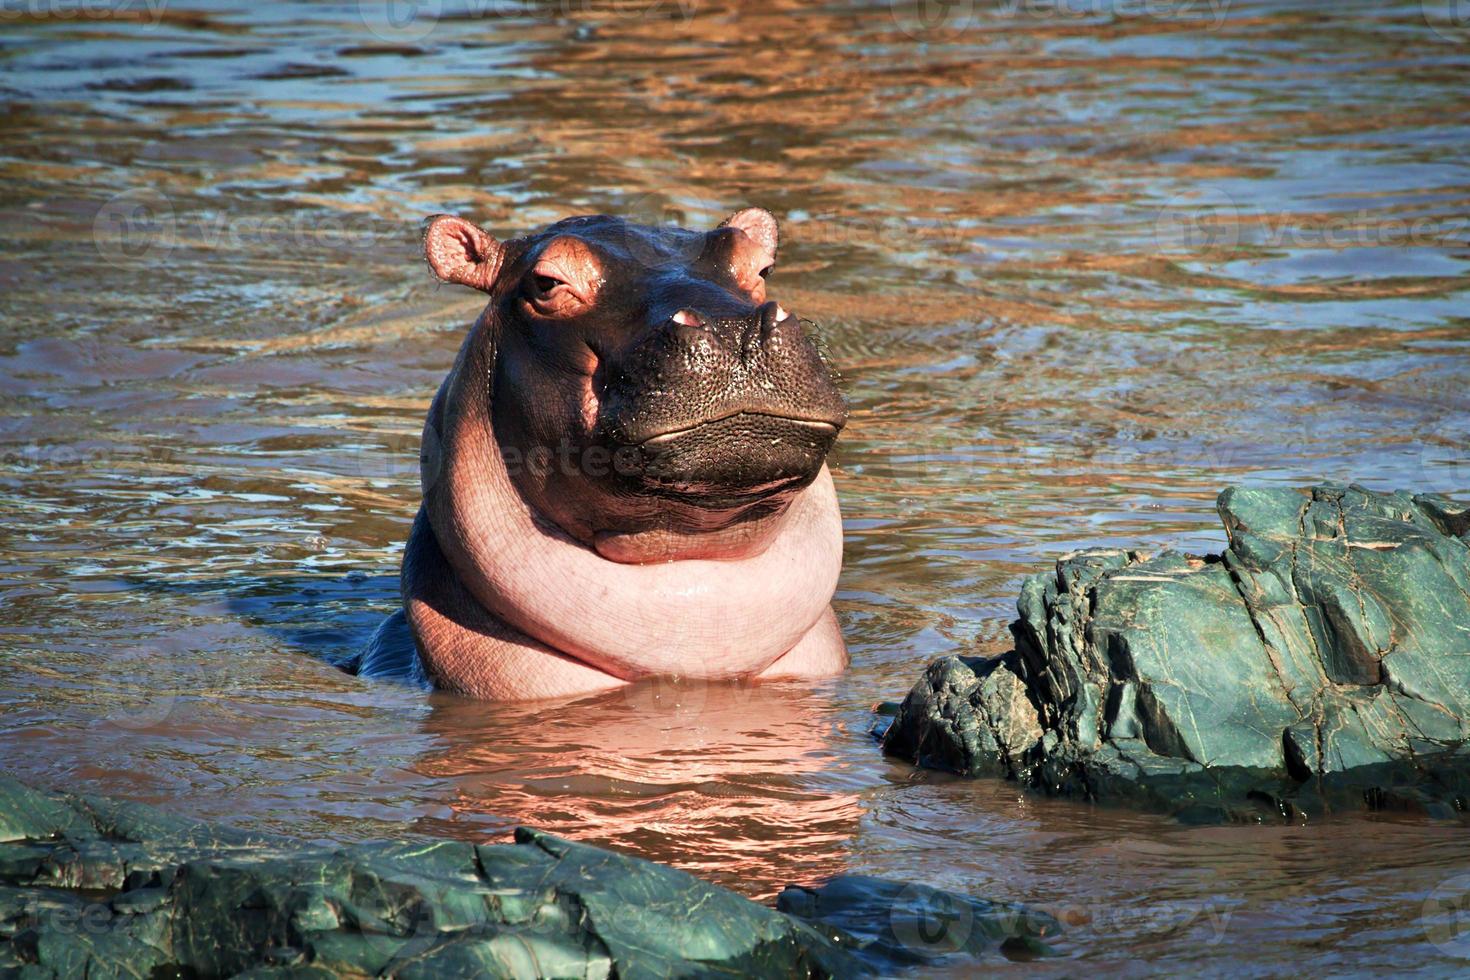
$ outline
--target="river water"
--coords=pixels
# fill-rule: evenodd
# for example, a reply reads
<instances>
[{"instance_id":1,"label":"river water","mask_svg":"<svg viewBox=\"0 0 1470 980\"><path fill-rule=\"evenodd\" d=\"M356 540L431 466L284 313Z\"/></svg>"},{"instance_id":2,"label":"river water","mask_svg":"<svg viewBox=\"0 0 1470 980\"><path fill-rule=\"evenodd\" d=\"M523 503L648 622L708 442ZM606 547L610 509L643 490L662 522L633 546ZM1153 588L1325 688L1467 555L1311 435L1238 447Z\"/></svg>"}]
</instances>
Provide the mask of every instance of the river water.
<instances>
[{"instance_id":1,"label":"river water","mask_svg":"<svg viewBox=\"0 0 1470 980\"><path fill-rule=\"evenodd\" d=\"M1225 485L1357 480L1373 487L1470 493L1470 21L1461 5L1062 0L939 4L706 0L237 5L6 0L0 18L0 747L4 769L35 781L160 803L174 811L324 842L409 832L496 841L522 822L669 862L758 898L841 871L891 875L1051 909L1068 925L1057 962L997 967L1029 972L1464 970L1470 947L1439 899L1470 889L1465 827L1390 816L1336 815L1302 826L1200 828L923 772L883 759L867 734L874 702L900 697L934 656L1002 649L1021 578L1081 545L1219 550L1213 495ZM815 687L709 688L648 684L574 708L477 704L344 676L326 662L357 647L397 602L397 564L418 497L416 449L423 413L476 309L475 296L430 282L417 249L424 215L457 210L505 236L586 211L706 226L746 203L781 215L785 240L772 294L816 324L854 406L833 463L846 521L846 564L836 604L855 662L845 678Z\"/></svg>"}]
</instances>

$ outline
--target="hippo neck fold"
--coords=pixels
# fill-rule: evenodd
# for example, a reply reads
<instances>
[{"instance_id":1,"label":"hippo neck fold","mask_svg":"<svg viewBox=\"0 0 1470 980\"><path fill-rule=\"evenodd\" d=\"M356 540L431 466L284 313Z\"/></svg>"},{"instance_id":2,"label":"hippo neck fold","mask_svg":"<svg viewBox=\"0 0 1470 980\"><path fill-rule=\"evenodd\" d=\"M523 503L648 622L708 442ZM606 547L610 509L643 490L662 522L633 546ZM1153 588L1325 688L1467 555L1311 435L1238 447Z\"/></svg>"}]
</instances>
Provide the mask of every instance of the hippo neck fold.
<instances>
[{"instance_id":1,"label":"hippo neck fold","mask_svg":"<svg viewBox=\"0 0 1470 980\"><path fill-rule=\"evenodd\" d=\"M494 435L490 407L495 319L487 314L476 324L431 409L424 433L422 472L425 504L436 539L463 586L487 609L522 632L604 671L623 678L684 673L696 662L704 676L744 676L759 672L795 646L828 608L841 565L841 519L831 477L825 465L813 483L794 497L768 547L754 556L737 560L686 560L640 565L615 562L537 518L514 486Z\"/></svg>"}]
</instances>

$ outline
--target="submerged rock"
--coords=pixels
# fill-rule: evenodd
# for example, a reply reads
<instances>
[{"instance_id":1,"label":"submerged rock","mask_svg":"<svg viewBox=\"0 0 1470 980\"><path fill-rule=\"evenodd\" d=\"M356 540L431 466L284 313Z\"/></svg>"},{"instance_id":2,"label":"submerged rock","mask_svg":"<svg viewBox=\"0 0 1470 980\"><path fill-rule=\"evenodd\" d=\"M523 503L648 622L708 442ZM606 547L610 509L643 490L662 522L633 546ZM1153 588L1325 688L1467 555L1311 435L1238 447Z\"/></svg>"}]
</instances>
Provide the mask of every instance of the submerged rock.
<instances>
[{"instance_id":1,"label":"submerged rock","mask_svg":"<svg viewBox=\"0 0 1470 980\"><path fill-rule=\"evenodd\" d=\"M331 976L654 977L703 976L822 977L890 973L899 964L955 953L956 949L904 944L904 936L843 928L814 903L784 914L671 868L522 828L512 844L482 845L456 841L400 841L320 849L169 817L149 807L41 791L0 776L0 973L33 976ZM959 952L977 953L1039 948L1041 937L1059 931L1050 916L929 890L891 915L899 884L841 877L827 887L855 896L841 911L852 922L909 921L924 905L994 910Z\"/></svg>"},{"instance_id":2,"label":"submerged rock","mask_svg":"<svg viewBox=\"0 0 1470 980\"><path fill-rule=\"evenodd\" d=\"M998 945L1010 958L1025 959L1050 953L1043 941L1060 933L1059 925L1053 917L1016 905L966 897L921 884L905 884L859 875L838 876L820 888L789 886L777 897L777 910L840 929L864 943L866 949L894 963L925 963L950 953L980 955Z\"/></svg>"},{"instance_id":3,"label":"submerged rock","mask_svg":"<svg viewBox=\"0 0 1470 980\"><path fill-rule=\"evenodd\" d=\"M1288 490L1229 488L1216 502L1230 541L1223 555L1202 557L1095 550L1077 554L1025 582L1018 603L1014 650L995 658L949 657L931 664L882 736L885 751L922 765L966 774L1006 776L1055 794L1129 801L1199 819L1257 817L1261 811L1290 817L1340 806L1414 809L1442 816L1465 814L1470 786L1470 509L1438 496L1375 493L1359 487L1318 486L1307 495Z\"/></svg>"}]
</instances>

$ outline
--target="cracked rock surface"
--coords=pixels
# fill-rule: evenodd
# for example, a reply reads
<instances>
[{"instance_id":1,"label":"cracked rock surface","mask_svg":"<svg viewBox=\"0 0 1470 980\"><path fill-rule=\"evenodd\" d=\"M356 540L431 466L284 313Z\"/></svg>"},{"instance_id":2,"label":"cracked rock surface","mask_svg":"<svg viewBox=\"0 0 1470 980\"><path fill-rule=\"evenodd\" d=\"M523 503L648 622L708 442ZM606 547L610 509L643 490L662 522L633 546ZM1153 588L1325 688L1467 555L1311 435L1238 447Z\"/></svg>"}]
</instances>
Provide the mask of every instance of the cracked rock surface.
<instances>
[{"instance_id":1,"label":"cracked rock surface","mask_svg":"<svg viewBox=\"0 0 1470 980\"><path fill-rule=\"evenodd\" d=\"M1291 817L1342 807L1403 808L1443 816L1464 815L1470 793L1470 510L1445 498L1326 485L1308 491L1231 488L1216 503L1230 541L1223 554L1203 557L1096 550L1077 553L1025 581L1018 603L1014 650L994 658L948 657L930 665L883 735L884 750L918 764L967 774L1007 776L1052 793L1131 802L1197 819L1258 818L1262 812Z\"/></svg>"},{"instance_id":2,"label":"cracked rock surface","mask_svg":"<svg viewBox=\"0 0 1470 980\"><path fill-rule=\"evenodd\" d=\"M115 977L165 976L626 977L738 976L807 977L890 975L898 966L956 955L1046 952L1041 939L1059 931L1055 919L1020 908L858 876L839 876L820 890L795 890L782 901L792 914L765 907L673 868L525 829L517 830L515 844L479 845L462 841L386 841L323 849L184 820L145 806L39 790L0 776L0 975ZM950 916L938 941L927 930L930 906Z\"/></svg>"}]
</instances>

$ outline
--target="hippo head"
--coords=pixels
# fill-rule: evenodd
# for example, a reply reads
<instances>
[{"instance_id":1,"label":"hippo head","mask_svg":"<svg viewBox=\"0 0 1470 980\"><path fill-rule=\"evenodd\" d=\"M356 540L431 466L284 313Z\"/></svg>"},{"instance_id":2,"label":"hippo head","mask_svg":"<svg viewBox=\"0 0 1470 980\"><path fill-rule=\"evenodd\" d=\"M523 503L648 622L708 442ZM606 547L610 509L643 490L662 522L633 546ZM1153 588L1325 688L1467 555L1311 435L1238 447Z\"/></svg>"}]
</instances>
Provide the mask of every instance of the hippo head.
<instances>
[{"instance_id":1,"label":"hippo head","mask_svg":"<svg viewBox=\"0 0 1470 980\"><path fill-rule=\"evenodd\" d=\"M847 416L831 370L793 315L767 296L767 278L777 257L778 227L770 212L751 207L736 213L711 232L644 226L601 215L566 219L526 237L500 242L464 219L443 214L430 219L425 232L425 257L437 278L486 291L490 300L467 344L494 345L489 397L495 437L518 492L537 512L612 559L628 561L726 554L759 544L761 527L817 476Z\"/></svg>"}]
</instances>

